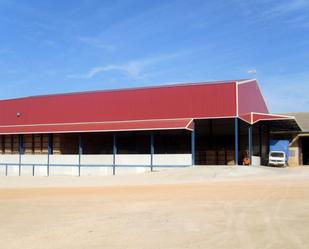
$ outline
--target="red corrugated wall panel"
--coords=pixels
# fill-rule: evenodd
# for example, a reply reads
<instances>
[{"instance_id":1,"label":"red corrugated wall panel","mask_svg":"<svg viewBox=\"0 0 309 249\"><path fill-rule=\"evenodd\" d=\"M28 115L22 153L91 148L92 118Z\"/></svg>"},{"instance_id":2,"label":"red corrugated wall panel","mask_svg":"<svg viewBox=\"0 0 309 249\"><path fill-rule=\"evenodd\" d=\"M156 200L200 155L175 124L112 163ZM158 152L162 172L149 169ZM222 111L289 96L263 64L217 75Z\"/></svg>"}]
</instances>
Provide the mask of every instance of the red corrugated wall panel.
<instances>
[{"instance_id":1,"label":"red corrugated wall panel","mask_svg":"<svg viewBox=\"0 0 309 249\"><path fill-rule=\"evenodd\" d=\"M255 80L247 83L243 83L238 85L238 112L239 116L253 112L268 113L268 110L263 97L258 86L257 82Z\"/></svg>"}]
</instances>

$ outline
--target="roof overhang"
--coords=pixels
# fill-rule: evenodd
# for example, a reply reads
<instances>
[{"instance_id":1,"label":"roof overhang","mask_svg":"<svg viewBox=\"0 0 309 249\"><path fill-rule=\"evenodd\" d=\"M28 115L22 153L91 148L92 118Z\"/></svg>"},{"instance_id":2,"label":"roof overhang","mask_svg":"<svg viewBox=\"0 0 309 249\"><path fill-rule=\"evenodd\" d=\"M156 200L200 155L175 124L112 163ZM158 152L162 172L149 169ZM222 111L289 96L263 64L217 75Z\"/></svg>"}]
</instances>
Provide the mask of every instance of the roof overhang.
<instances>
[{"instance_id":1,"label":"roof overhang","mask_svg":"<svg viewBox=\"0 0 309 249\"><path fill-rule=\"evenodd\" d=\"M101 132L124 131L139 131L162 130L175 130L179 129L188 130L192 131L192 119L157 119L155 120L143 120L121 121L95 122L69 123L38 124L24 125L10 125L0 126L0 134L25 134L48 133L71 133L94 132Z\"/></svg>"},{"instance_id":2,"label":"roof overhang","mask_svg":"<svg viewBox=\"0 0 309 249\"><path fill-rule=\"evenodd\" d=\"M297 132L301 131L301 129L295 118L296 117L290 116L274 114L262 113L250 112L252 113L245 114L240 116L239 118L248 123L252 125L259 122L266 122L271 132L283 132L290 131Z\"/></svg>"}]
</instances>

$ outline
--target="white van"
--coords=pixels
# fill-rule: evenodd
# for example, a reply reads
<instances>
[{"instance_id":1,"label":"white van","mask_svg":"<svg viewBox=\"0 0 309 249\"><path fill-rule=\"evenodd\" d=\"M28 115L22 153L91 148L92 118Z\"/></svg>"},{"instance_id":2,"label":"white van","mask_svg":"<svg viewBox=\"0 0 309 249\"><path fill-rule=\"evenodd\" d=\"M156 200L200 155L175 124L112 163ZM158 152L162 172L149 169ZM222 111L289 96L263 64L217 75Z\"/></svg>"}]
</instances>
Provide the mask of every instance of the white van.
<instances>
[{"instance_id":1,"label":"white van","mask_svg":"<svg viewBox=\"0 0 309 249\"><path fill-rule=\"evenodd\" d=\"M271 166L285 166L286 164L286 156L285 152L281 151L271 151L269 154L269 163L267 163Z\"/></svg>"}]
</instances>

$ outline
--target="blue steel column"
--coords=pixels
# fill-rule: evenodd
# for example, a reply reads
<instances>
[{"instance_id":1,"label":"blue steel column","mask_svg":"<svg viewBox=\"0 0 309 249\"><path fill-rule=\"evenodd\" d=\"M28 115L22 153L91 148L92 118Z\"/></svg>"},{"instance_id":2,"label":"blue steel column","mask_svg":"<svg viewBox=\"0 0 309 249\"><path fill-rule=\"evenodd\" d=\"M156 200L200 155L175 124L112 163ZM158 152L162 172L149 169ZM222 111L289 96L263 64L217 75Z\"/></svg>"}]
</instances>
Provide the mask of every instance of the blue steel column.
<instances>
[{"instance_id":1,"label":"blue steel column","mask_svg":"<svg viewBox=\"0 0 309 249\"><path fill-rule=\"evenodd\" d=\"M252 153L253 155L252 150L252 125L250 125L248 129L248 150L249 164L252 165L252 161L251 163L252 157Z\"/></svg>"},{"instance_id":2,"label":"blue steel column","mask_svg":"<svg viewBox=\"0 0 309 249\"><path fill-rule=\"evenodd\" d=\"M52 142L53 144L52 137L53 139L52 134L48 134L48 148L47 163L47 176L51 175L50 174L50 154L52 154Z\"/></svg>"},{"instance_id":3,"label":"blue steel column","mask_svg":"<svg viewBox=\"0 0 309 249\"><path fill-rule=\"evenodd\" d=\"M192 161L192 165L195 165L195 123L193 119L192 123L192 127L191 140L191 147Z\"/></svg>"},{"instance_id":4,"label":"blue steel column","mask_svg":"<svg viewBox=\"0 0 309 249\"><path fill-rule=\"evenodd\" d=\"M116 134L113 134L113 175L115 175L116 160L117 148L117 143Z\"/></svg>"},{"instance_id":5,"label":"blue steel column","mask_svg":"<svg viewBox=\"0 0 309 249\"><path fill-rule=\"evenodd\" d=\"M81 156L83 152L82 140L82 136L83 135L79 134L79 145L78 149L79 147L78 152L79 152L78 163L78 176L81 176Z\"/></svg>"},{"instance_id":6,"label":"blue steel column","mask_svg":"<svg viewBox=\"0 0 309 249\"><path fill-rule=\"evenodd\" d=\"M267 144L266 142L267 146L267 156L269 154L270 150L269 146L270 148L270 132L269 125L267 125L265 129L266 129L266 136L267 136L266 140Z\"/></svg>"},{"instance_id":7,"label":"blue steel column","mask_svg":"<svg viewBox=\"0 0 309 249\"><path fill-rule=\"evenodd\" d=\"M21 174L21 164L22 154L24 153L23 149L24 151L23 146L23 135L19 135L19 177Z\"/></svg>"},{"instance_id":8,"label":"blue steel column","mask_svg":"<svg viewBox=\"0 0 309 249\"><path fill-rule=\"evenodd\" d=\"M150 157L151 162L150 163L151 167L151 171L153 171L153 164L154 148L154 134L155 133L151 132L150 137L150 147L151 159Z\"/></svg>"},{"instance_id":9,"label":"blue steel column","mask_svg":"<svg viewBox=\"0 0 309 249\"><path fill-rule=\"evenodd\" d=\"M235 142L235 165L238 165L239 157L238 150L239 152L239 134L238 123L238 119L239 118L235 117L234 123L234 127L235 135L234 133L235 138L234 136Z\"/></svg>"},{"instance_id":10,"label":"blue steel column","mask_svg":"<svg viewBox=\"0 0 309 249\"><path fill-rule=\"evenodd\" d=\"M262 136L262 125L260 121L259 124L259 155L261 159L262 162L262 145L263 141Z\"/></svg>"}]
</instances>

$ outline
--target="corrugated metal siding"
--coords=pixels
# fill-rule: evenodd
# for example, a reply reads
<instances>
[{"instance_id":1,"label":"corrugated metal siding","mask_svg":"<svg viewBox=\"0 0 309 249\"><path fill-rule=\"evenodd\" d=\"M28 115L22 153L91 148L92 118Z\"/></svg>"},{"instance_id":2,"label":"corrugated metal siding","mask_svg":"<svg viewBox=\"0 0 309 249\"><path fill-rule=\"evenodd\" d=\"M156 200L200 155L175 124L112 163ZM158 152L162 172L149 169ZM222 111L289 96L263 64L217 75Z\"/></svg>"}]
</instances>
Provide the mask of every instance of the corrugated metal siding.
<instances>
[{"instance_id":1,"label":"corrugated metal siding","mask_svg":"<svg viewBox=\"0 0 309 249\"><path fill-rule=\"evenodd\" d=\"M159 119L192 118L236 116L236 97L235 95L236 87L234 82L222 84L209 84L181 85L165 87L161 87L95 92L33 97L11 100L6 100L0 101L0 125L16 125L39 124L62 123L89 122L116 121L136 120ZM16 114L17 112L21 113L19 118Z\"/></svg>"},{"instance_id":2,"label":"corrugated metal siding","mask_svg":"<svg viewBox=\"0 0 309 249\"><path fill-rule=\"evenodd\" d=\"M255 123L261 120L270 120L270 121L274 120L278 120L285 119L283 120L289 119L293 120L293 117L282 115L271 114L261 113L255 113L251 112L251 113L238 116L241 118L241 119L251 124Z\"/></svg>"},{"instance_id":3,"label":"corrugated metal siding","mask_svg":"<svg viewBox=\"0 0 309 249\"><path fill-rule=\"evenodd\" d=\"M11 134L42 133L52 133L75 132L81 132L118 131L146 130L157 130L180 129L191 129L188 127L192 120L190 119L176 119L174 120L156 120L121 122L92 123L66 124L42 125L14 126L0 126L0 134Z\"/></svg>"},{"instance_id":4,"label":"corrugated metal siding","mask_svg":"<svg viewBox=\"0 0 309 249\"><path fill-rule=\"evenodd\" d=\"M241 84L238 85L238 112L239 116L250 113L251 112L268 113L268 110L263 97L256 81L252 81L252 82Z\"/></svg>"},{"instance_id":5,"label":"corrugated metal siding","mask_svg":"<svg viewBox=\"0 0 309 249\"><path fill-rule=\"evenodd\" d=\"M252 122L254 123L260 120L272 120L289 119L294 119L287 116L271 114L266 115L264 114L259 114L253 113L255 114L252 114L253 119Z\"/></svg>"}]
</instances>

